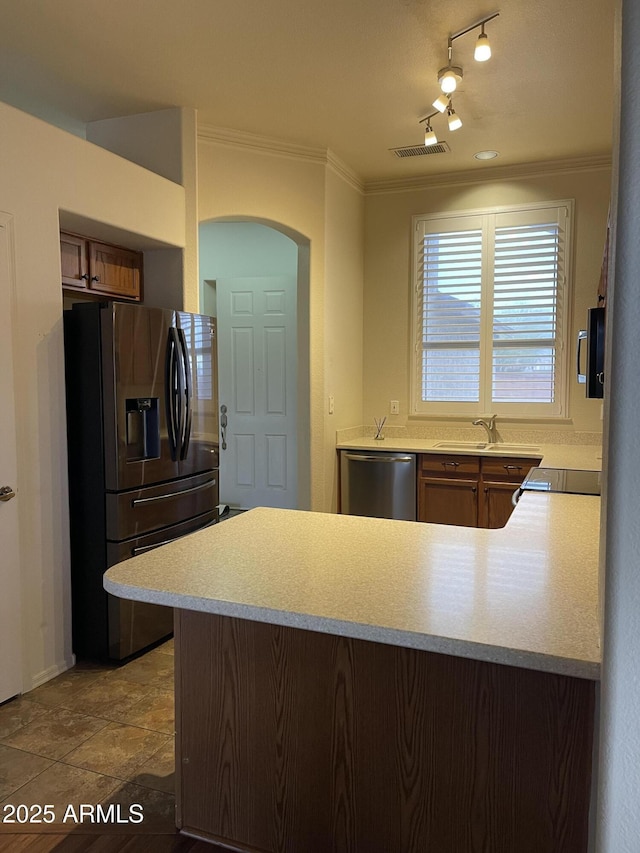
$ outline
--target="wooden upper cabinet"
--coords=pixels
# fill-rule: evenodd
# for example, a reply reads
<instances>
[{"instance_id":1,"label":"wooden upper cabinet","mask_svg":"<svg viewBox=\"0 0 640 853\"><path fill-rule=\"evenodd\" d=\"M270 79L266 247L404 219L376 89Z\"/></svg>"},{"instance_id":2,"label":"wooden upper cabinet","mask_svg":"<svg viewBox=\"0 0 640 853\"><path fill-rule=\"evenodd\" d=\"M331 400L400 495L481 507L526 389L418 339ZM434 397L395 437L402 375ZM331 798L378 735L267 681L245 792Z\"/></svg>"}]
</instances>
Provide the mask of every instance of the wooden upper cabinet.
<instances>
[{"instance_id":1,"label":"wooden upper cabinet","mask_svg":"<svg viewBox=\"0 0 640 853\"><path fill-rule=\"evenodd\" d=\"M113 296L140 301L142 292L142 258L141 253L101 243L88 241L89 255L90 288L94 291Z\"/></svg>"},{"instance_id":2,"label":"wooden upper cabinet","mask_svg":"<svg viewBox=\"0 0 640 853\"><path fill-rule=\"evenodd\" d=\"M62 288L83 291L85 295L100 298L110 297L123 300L141 302L143 294L142 261L142 253L92 240L83 236L64 233L60 233Z\"/></svg>"},{"instance_id":3,"label":"wooden upper cabinet","mask_svg":"<svg viewBox=\"0 0 640 853\"><path fill-rule=\"evenodd\" d=\"M62 284L66 287L86 290L88 286L89 274L87 243L86 239L75 235L61 233L60 238Z\"/></svg>"}]
</instances>

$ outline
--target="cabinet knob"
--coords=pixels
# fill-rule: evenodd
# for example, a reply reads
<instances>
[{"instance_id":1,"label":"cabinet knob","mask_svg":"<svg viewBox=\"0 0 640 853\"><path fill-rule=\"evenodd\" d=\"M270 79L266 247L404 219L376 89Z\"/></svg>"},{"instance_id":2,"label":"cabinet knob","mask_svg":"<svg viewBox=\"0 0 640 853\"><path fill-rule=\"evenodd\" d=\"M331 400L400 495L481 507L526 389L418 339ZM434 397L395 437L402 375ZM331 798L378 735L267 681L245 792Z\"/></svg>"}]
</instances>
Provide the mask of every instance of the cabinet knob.
<instances>
[{"instance_id":1,"label":"cabinet knob","mask_svg":"<svg viewBox=\"0 0 640 853\"><path fill-rule=\"evenodd\" d=\"M86 273L82 275L81 274L80 278L85 281L89 279L89 275Z\"/></svg>"},{"instance_id":2,"label":"cabinet knob","mask_svg":"<svg viewBox=\"0 0 640 853\"><path fill-rule=\"evenodd\" d=\"M93 276L91 279L91 281L98 282L100 282L100 276Z\"/></svg>"}]
</instances>

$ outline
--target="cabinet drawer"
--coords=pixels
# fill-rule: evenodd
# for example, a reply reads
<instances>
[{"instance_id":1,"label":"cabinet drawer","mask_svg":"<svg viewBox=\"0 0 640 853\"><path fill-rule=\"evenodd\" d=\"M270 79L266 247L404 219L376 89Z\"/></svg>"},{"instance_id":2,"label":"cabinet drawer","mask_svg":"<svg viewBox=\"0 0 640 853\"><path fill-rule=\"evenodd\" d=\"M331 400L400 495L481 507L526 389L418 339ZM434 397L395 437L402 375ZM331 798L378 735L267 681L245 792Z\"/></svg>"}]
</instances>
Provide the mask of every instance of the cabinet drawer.
<instances>
[{"instance_id":1,"label":"cabinet drawer","mask_svg":"<svg viewBox=\"0 0 640 853\"><path fill-rule=\"evenodd\" d=\"M480 461L478 457L469 456L454 454L421 454L420 459L419 471L431 474L437 472L441 474L446 473L447 476L462 476L470 474L477 474L480 469Z\"/></svg>"},{"instance_id":2,"label":"cabinet drawer","mask_svg":"<svg viewBox=\"0 0 640 853\"><path fill-rule=\"evenodd\" d=\"M484 457L481 462L481 468L483 477L519 483L524 479L530 469L539 464L539 460L528 458L516 458L510 457L490 458Z\"/></svg>"}]
</instances>

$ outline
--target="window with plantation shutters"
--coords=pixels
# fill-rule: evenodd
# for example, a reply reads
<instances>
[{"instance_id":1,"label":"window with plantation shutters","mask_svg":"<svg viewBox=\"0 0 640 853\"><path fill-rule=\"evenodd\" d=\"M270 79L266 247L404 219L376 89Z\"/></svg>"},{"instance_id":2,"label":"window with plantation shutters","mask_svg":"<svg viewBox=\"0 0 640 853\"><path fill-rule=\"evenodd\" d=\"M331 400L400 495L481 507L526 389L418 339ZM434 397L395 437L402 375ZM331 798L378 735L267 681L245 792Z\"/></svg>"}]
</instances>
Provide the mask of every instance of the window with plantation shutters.
<instances>
[{"instance_id":1,"label":"window with plantation shutters","mask_svg":"<svg viewBox=\"0 0 640 853\"><path fill-rule=\"evenodd\" d=\"M442 415L495 413L515 417L566 417L565 385L566 355L563 342L566 338L569 241L572 201L470 212L462 214L415 218L415 284L414 293L415 339L412 384L414 414Z\"/></svg>"}]
</instances>

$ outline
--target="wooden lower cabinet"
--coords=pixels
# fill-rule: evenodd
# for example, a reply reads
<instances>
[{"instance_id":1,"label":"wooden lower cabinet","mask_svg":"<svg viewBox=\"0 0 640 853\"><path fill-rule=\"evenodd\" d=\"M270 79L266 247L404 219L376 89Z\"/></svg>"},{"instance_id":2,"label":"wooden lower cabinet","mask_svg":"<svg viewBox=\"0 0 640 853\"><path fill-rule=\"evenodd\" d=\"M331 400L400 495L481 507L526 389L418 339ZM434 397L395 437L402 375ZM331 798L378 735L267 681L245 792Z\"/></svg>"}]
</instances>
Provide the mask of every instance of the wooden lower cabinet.
<instances>
[{"instance_id":1,"label":"wooden lower cabinet","mask_svg":"<svg viewBox=\"0 0 640 853\"><path fill-rule=\"evenodd\" d=\"M540 463L538 459L505 457L479 457L432 454L420 454L418 468L418 521L463 526L490 528L504 527L513 511L512 496L531 468Z\"/></svg>"},{"instance_id":2,"label":"wooden lower cabinet","mask_svg":"<svg viewBox=\"0 0 640 853\"><path fill-rule=\"evenodd\" d=\"M443 524L450 524L474 527L478 525L478 481L451 477L420 476L418 480L418 521Z\"/></svg>"},{"instance_id":3,"label":"wooden lower cabinet","mask_svg":"<svg viewBox=\"0 0 640 853\"><path fill-rule=\"evenodd\" d=\"M229 849L254 853L426 853L587 853L595 687L593 681L194 611L176 610L177 780L178 826L188 835L205 838Z\"/></svg>"},{"instance_id":4,"label":"wooden lower cabinet","mask_svg":"<svg viewBox=\"0 0 640 853\"><path fill-rule=\"evenodd\" d=\"M483 479L479 493L478 512L479 526L485 528L500 528L505 526L514 508L513 501L513 496L519 485L512 482L488 481Z\"/></svg>"}]
</instances>

